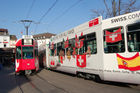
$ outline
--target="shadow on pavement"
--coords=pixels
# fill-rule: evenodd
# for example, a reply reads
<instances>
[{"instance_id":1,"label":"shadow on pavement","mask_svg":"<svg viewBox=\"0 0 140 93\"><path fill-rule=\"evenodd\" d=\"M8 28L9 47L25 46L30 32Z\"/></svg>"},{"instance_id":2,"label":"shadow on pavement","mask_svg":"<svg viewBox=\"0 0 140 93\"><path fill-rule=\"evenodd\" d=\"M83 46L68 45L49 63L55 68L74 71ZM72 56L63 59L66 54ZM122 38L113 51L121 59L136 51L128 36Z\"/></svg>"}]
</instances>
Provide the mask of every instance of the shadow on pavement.
<instances>
[{"instance_id":1,"label":"shadow on pavement","mask_svg":"<svg viewBox=\"0 0 140 93\"><path fill-rule=\"evenodd\" d=\"M18 87L25 83L28 82L25 78L24 76L15 76L14 69L14 67L12 66L8 67L3 67L0 71L0 93L21 93L20 87Z\"/></svg>"}]
</instances>

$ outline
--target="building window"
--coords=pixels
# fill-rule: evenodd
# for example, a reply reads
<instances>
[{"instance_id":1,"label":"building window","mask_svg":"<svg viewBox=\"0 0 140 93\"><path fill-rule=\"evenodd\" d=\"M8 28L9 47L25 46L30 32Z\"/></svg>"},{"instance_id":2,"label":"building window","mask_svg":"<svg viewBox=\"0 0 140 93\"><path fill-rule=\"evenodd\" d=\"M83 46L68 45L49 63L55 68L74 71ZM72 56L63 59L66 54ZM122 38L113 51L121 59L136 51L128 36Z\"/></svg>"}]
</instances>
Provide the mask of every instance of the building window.
<instances>
[{"instance_id":1,"label":"building window","mask_svg":"<svg viewBox=\"0 0 140 93\"><path fill-rule=\"evenodd\" d=\"M6 44L4 44L4 47L6 47Z\"/></svg>"},{"instance_id":2,"label":"building window","mask_svg":"<svg viewBox=\"0 0 140 93\"><path fill-rule=\"evenodd\" d=\"M45 36L43 36L44 38L45 40Z\"/></svg>"}]
</instances>

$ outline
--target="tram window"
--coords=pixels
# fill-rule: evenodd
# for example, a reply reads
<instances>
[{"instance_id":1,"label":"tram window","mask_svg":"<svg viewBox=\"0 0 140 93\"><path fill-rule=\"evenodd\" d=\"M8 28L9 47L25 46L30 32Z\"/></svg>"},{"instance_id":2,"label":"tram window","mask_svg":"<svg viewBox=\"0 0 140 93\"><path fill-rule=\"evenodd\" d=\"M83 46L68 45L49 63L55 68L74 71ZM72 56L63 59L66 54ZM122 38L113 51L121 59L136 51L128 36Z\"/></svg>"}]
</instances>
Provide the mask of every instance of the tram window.
<instances>
[{"instance_id":1,"label":"tram window","mask_svg":"<svg viewBox=\"0 0 140 93\"><path fill-rule=\"evenodd\" d=\"M104 30L104 52L107 53L117 53L124 52L125 51L124 40L124 32L122 27L118 27L116 28L108 29Z\"/></svg>"},{"instance_id":2,"label":"tram window","mask_svg":"<svg viewBox=\"0 0 140 93\"><path fill-rule=\"evenodd\" d=\"M67 48L66 51L66 56L71 56L71 48Z\"/></svg>"},{"instance_id":3,"label":"tram window","mask_svg":"<svg viewBox=\"0 0 140 93\"><path fill-rule=\"evenodd\" d=\"M76 45L76 38L74 38L72 39L71 48L71 55L73 55L73 56L78 54L78 47Z\"/></svg>"},{"instance_id":4,"label":"tram window","mask_svg":"<svg viewBox=\"0 0 140 93\"><path fill-rule=\"evenodd\" d=\"M85 46L87 46L85 48L86 52L90 54L91 53L92 54L96 54L97 52L97 47L96 38L96 34L94 33L87 35L87 38L85 42L86 42Z\"/></svg>"},{"instance_id":5,"label":"tram window","mask_svg":"<svg viewBox=\"0 0 140 93\"><path fill-rule=\"evenodd\" d=\"M57 56L64 56L65 55L64 42L59 42L61 43L57 43Z\"/></svg>"},{"instance_id":6,"label":"tram window","mask_svg":"<svg viewBox=\"0 0 140 93\"><path fill-rule=\"evenodd\" d=\"M57 56L59 56L59 53L62 48L63 44L62 46L62 42L58 42L60 43L57 43Z\"/></svg>"},{"instance_id":7,"label":"tram window","mask_svg":"<svg viewBox=\"0 0 140 93\"><path fill-rule=\"evenodd\" d=\"M75 43L75 39L73 38L74 39L70 39L69 42L68 48L66 48L66 55L72 55L74 51Z\"/></svg>"},{"instance_id":8,"label":"tram window","mask_svg":"<svg viewBox=\"0 0 140 93\"><path fill-rule=\"evenodd\" d=\"M23 52L23 59L32 59L33 57L33 52Z\"/></svg>"},{"instance_id":9,"label":"tram window","mask_svg":"<svg viewBox=\"0 0 140 93\"><path fill-rule=\"evenodd\" d=\"M32 59L33 57L33 47L22 47L23 57L23 59Z\"/></svg>"},{"instance_id":10,"label":"tram window","mask_svg":"<svg viewBox=\"0 0 140 93\"><path fill-rule=\"evenodd\" d=\"M21 59L21 47L19 45L16 49L16 59Z\"/></svg>"},{"instance_id":11,"label":"tram window","mask_svg":"<svg viewBox=\"0 0 140 93\"><path fill-rule=\"evenodd\" d=\"M79 54L90 54L88 55L92 54L96 54L97 53L97 49L96 36L95 32L84 36L79 37L80 42L79 42L81 46L79 50Z\"/></svg>"},{"instance_id":12,"label":"tram window","mask_svg":"<svg viewBox=\"0 0 140 93\"><path fill-rule=\"evenodd\" d=\"M85 45L86 41L85 43L86 37L86 35L82 36L81 37L80 35L78 44L79 46L79 53L80 55L85 54L86 50L85 49Z\"/></svg>"},{"instance_id":13,"label":"tram window","mask_svg":"<svg viewBox=\"0 0 140 93\"><path fill-rule=\"evenodd\" d=\"M136 23L138 24L134 24L127 27L128 31L127 32L127 37L128 47L128 51L131 52L139 52L140 50L140 23Z\"/></svg>"},{"instance_id":14,"label":"tram window","mask_svg":"<svg viewBox=\"0 0 140 93\"><path fill-rule=\"evenodd\" d=\"M56 44L53 44L53 47L51 49L51 56L56 56Z\"/></svg>"},{"instance_id":15,"label":"tram window","mask_svg":"<svg viewBox=\"0 0 140 93\"><path fill-rule=\"evenodd\" d=\"M70 43L68 48L66 48L66 55L69 56L72 54L72 48Z\"/></svg>"}]
</instances>

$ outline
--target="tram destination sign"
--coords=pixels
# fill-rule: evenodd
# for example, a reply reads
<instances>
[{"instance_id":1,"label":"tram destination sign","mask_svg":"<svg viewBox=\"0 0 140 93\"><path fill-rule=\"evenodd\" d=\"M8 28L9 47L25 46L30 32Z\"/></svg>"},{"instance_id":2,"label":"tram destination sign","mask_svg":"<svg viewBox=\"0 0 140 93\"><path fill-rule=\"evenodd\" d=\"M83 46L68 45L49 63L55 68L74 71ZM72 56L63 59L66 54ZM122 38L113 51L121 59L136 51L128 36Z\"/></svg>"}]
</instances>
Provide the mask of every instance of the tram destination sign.
<instances>
[{"instance_id":1,"label":"tram destination sign","mask_svg":"<svg viewBox=\"0 0 140 93\"><path fill-rule=\"evenodd\" d=\"M22 38L33 38L33 36L31 35L23 35Z\"/></svg>"},{"instance_id":2,"label":"tram destination sign","mask_svg":"<svg viewBox=\"0 0 140 93\"><path fill-rule=\"evenodd\" d=\"M33 36L31 35L23 35L22 38L23 38L22 41L22 45L33 45Z\"/></svg>"},{"instance_id":3,"label":"tram destination sign","mask_svg":"<svg viewBox=\"0 0 140 93\"><path fill-rule=\"evenodd\" d=\"M33 45L33 39L23 39L23 45Z\"/></svg>"}]
</instances>

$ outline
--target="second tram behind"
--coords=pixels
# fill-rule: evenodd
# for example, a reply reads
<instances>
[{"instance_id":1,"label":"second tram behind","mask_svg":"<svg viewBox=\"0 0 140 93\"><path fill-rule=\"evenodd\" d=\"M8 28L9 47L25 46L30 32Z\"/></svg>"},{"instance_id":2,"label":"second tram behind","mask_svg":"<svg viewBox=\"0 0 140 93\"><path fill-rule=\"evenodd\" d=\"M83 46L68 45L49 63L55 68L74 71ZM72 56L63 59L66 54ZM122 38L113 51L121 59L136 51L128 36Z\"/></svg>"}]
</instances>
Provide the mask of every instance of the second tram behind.
<instances>
[{"instance_id":1,"label":"second tram behind","mask_svg":"<svg viewBox=\"0 0 140 93\"><path fill-rule=\"evenodd\" d=\"M79 75L82 75L87 78L94 78L97 80L113 81L131 83L140 84L140 11L130 13L115 17L103 20L102 21L102 17L99 17L78 26L70 30L66 31L51 38L50 43L47 49L46 50L46 58L47 66L48 68Z\"/></svg>"},{"instance_id":2,"label":"second tram behind","mask_svg":"<svg viewBox=\"0 0 140 93\"><path fill-rule=\"evenodd\" d=\"M33 36L27 35L23 35L21 39L17 40L16 45L16 50L15 48L16 53L15 56L16 56L15 60L16 58L15 63L16 61L15 65L15 69L16 73L20 73L31 74L31 73L36 71L39 70L39 66L38 55L38 48L37 43L33 38Z\"/></svg>"}]
</instances>

